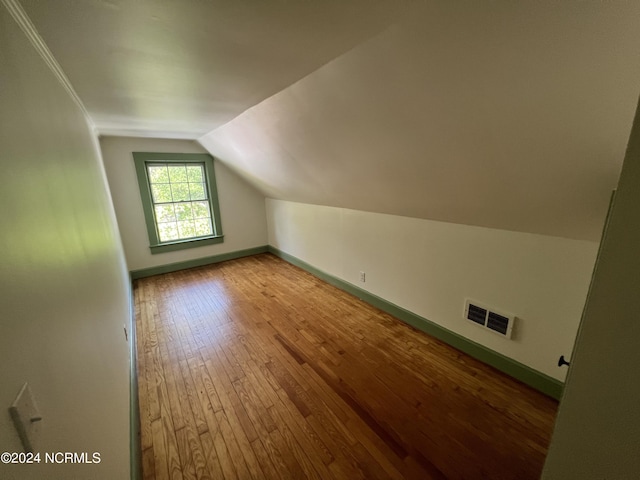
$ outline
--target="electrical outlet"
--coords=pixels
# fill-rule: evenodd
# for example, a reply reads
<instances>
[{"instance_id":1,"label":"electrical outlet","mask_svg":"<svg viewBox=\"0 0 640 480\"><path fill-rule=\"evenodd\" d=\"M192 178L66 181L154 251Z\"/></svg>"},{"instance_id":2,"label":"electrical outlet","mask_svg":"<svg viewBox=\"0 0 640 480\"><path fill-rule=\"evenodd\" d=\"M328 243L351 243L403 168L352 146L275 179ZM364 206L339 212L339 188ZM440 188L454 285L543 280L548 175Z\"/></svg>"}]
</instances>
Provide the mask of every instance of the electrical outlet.
<instances>
[{"instance_id":1,"label":"electrical outlet","mask_svg":"<svg viewBox=\"0 0 640 480\"><path fill-rule=\"evenodd\" d=\"M364 270L359 272L360 278L360 282L365 283L366 279Z\"/></svg>"}]
</instances>

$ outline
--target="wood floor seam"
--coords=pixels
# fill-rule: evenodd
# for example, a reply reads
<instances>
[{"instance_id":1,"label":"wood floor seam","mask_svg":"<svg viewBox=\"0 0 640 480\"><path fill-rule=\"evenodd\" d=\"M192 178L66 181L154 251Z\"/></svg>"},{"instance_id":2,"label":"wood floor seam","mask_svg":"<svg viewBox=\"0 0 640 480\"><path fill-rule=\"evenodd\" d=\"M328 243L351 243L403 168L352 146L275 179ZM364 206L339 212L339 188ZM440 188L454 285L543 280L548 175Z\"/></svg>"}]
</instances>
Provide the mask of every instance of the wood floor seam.
<instances>
[{"instance_id":1,"label":"wood floor seam","mask_svg":"<svg viewBox=\"0 0 640 480\"><path fill-rule=\"evenodd\" d=\"M557 409L557 402L284 261L269 253L140 279L134 281L137 368L143 478L148 479L376 479L536 479L540 476Z\"/></svg>"}]
</instances>

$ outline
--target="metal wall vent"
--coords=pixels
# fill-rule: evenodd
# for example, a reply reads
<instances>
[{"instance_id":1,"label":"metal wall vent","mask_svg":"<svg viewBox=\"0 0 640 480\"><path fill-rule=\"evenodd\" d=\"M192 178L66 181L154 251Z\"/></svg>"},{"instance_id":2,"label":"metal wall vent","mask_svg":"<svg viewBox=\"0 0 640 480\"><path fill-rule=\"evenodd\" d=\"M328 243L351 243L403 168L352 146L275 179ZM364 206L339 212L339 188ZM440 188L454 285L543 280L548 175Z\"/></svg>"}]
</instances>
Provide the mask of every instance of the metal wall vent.
<instances>
[{"instance_id":1,"label":"metal wall vent","mask_svg":"<svg viewBox=\"0 0 640 480\"><path fill-rule=\"evenodd\" d=\"M484 328L486 328L506 338L511 338L512 329L515 319L514 315L505 314L504 312L500 313L496 312L495 309L486 306L474 301L466 300L465 307L464 318Z\"/></svg>"},{"instance_id":2,"label":"metal wall vent","mask_svg":"<svg viewBox=\"0 0 640 480\"><path fill-rule=\"evenodd\" d=\"M486 324L487 310L480 307L472 304L468 304L467 319L484 326Z\"/></svg>"}]
</instances>

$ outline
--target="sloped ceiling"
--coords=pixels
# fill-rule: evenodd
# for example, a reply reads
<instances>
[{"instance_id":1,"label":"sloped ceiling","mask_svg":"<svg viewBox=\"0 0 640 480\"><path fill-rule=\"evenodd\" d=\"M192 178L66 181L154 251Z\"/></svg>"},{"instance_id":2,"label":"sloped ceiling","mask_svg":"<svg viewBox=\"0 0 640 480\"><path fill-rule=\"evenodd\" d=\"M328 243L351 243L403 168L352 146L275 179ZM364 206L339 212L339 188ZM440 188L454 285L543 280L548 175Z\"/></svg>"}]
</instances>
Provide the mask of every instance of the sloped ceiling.
<instances>
[{"instance_id":1,"label":"sloped ceiling","mask_svg":"<svg viewBox=\"0 0 640 480\"><path fill-rule=\"evenodd\" d=\"M102 134L196 138L211 152L270 197L280 199L587 240L598 240L611 192L617 181L640 88L640 2L588 0L546 1L477 0L377 1L242 1L179 2L140 0L62 0L54 2L22 0L25 9L67 74Z\"/></svg>"},{"instance_id":2,"label":"sloped ceiling","mask_svg":"<svg viewBox=\"0 0 640 480\"><path fill-rule=\"evenodd\" d=\"M300 0L20 0L21 4L70 80L101 134L194 139L229 121L247 109L290 85L327 62L382 30L404 11L401 2L358 0Z\"/></svg>"},{"instance_id":3,"label":"sloped ceiling","mask_svg":"<svg viewBox=\"0 0 640 480\"><path fill-rule=\"evenodd\" d=\"M202 144L259 186L268 197L579 239L598 240L611 192L616 185L640 88L640 2L441 2L423 3L412 15L200 139Z\"/></svg>"}]
</instances>

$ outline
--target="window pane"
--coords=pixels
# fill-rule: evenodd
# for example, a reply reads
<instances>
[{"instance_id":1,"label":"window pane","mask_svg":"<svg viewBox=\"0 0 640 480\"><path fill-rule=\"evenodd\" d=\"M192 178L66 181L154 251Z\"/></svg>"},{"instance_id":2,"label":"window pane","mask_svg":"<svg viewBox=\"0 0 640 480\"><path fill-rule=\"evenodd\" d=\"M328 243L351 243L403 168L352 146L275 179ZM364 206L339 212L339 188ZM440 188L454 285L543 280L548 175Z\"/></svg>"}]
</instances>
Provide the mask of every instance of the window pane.
<instances>
[{"instance_id":1,"label":"window pane","mask_svg":"<svg viewBox=\"0 0 640 480\"><path fill-rule=\"evenodd\" d=\"M169 176L168 172L167 167L163 165L164 166L148 166L148 171L150 183L169 183Z\"/></svg>"},{"instance_id":2,"label":"window pane","mask_svg":"<svg viewBox=\"0 0 640 480\"><path fill-rule=\"evenodd\" d=\"M190 200L189 187L189 183L171 183L172 196L174 202Z\"/></svg>"},{"instance_id":3,"label":"window pane","mask_svg":"<svg viewBox=\"0 0 640 480\"><path fill-rule=\"evenodd\" d=\"M195 218L210 218L209 207L208 202L191 202L192 206L193 212Z\"/></svg>"},{"instance_id":4,"label":"window pane","mask_svg":"<svg viewBox=\"0 0 640 480\"><path fill-rule=\"evenodd\" d=\"M174 222L169 223L158 223L158 231L161 242L165 242L179 239L177 224Z\"/></svg>"},{"instance_id":5,"label":"window pane","mask_svg":"<svg viewBox=\"0 0 640 480\"><path fill-rule=\"evenodd\" d=\"M170 165L168 168L169 175L171 183L182 182L188 182L187 177L186 166L181 166Z\"/></svg>"},{"instance_id":6,"label":"window pane","mask_svg":"<svg viewBox=\"0 0 640 480\"><path fill-rule=\"evenodd\" d=\"M151 186L153 201L155 203L163 203L172 201L171 188L169 184L152 184Z\"/></svg>"},{"instance_id":7,"label":"window pane","mask_svg":"<svg viewBox=\"0 0 640 480\"><path fill-rule=\"evenodd\" d=\"M200 183L204 181L203 178L203 167L199 165L188 165L187 168L188 182Z\"/></svg>"},{"instance_id":8,"label":"window pane","mask_svg":"<svg viewBox=\"0 0 640 480\"><path fill-rule=\"evenodd\" d=\"M165 222L176 222L176 216L174 210L174 204L163 204L161 205L155 205L156 219L158 223Z\"/></svg>"},{"instance_id":9,"label":"window pane","mask_svg":"<svg viewBox=\"0 0 640 480\"><path fill-rule=\"evenodd\" d=\"M193 221L179 221L178 224L179 238L188 238L196 236L195 227Z\"/></svg>"},{"instance_id":10,"label":"window pane","mask_svg":"<svg viewBox=\"0 0 640 480\"><path fill-rule=\"evenodd\" d=\"M213 170L214 162L210 155L200 154L154 154L146 152L133 152L134 159L149 237L151 252L158 253L182 249L204 244L222 243L222 233L219 225L220 219L213 216L214 206L217 212L217 195Z\"/></svg>"},{"instance_id":11,"label":"window pane","mask_svg":"<svg viewBox=\"0 0 640 480\"><path fill-rule=\"evenodd\" d=\"M210 218L206 219L195 219L195 227L196 235L199 236L212 235L213 233L211 222Z\"/></svg>"},{"instance_id":12,"label":"window pane","mask_svg":"<svg viewBox=\"0 0 640 480\"><path fill-rule=\"evenodd\" d=\"M190 199L193 200L202 200L207 198L205 195L205 191L204 184L202 183L189 183L190 193Z\"/></svg>"},{"instance_id":13,"label":"window pane","mask_svg":"<svg viewBox=\"0 0 640 480\"><path fill-rule=\"evenodd\" d=\"M191 203L181 203L175 205L175 209L177 220L180 221L193 220L193 214L192 210Z\"/></svg>"}]
</instances>

